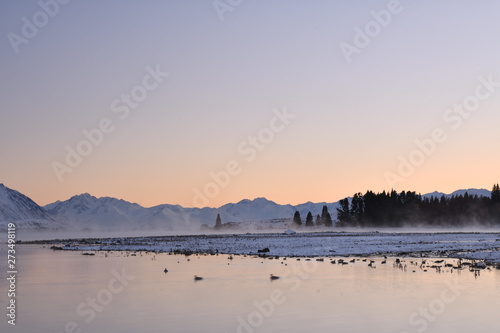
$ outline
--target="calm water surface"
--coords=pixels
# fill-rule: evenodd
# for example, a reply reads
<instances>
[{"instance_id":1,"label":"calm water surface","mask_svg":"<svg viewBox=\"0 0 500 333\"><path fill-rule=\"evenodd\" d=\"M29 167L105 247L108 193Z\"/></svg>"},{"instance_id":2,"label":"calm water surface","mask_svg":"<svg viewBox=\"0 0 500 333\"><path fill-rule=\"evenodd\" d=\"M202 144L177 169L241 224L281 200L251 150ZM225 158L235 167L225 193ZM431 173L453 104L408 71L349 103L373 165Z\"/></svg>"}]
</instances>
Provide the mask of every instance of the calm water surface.
<instances>
[{"instance_id":1,"label":"calm water surface","mask_svg":"<svg viewBox=\"0 0 500 333\"><path fill-rule=\"evenodd\" d=\"M405 258L406 270L394 267L394 258L389 258L386 265L381 264L382 258L375 259L375 270L360 260L346 265L330 264L328 257L323 262L288 259L273 260L239 256L229 261L228 255L210 256L189 256L139 253L135 256L122 252L84 256L79 252L54 252L39 245L18 245L17 326L7 325L7 286L5 262L2 266L0 287L3 310L0 332L46 333L75 332L115 333L160 332L361 332L381 333L422 332L498 332L500 328L498 317L500 306L500 270L483 270L478 278L468 271L449 271L438 273L432 268L425 272ZM272 281L269 277L271 273L281 277ZM6 245L0 245L1 253L6 253ZM204 278L200 281L194 281L194 274Z\"/></svg>"}]
</instances>

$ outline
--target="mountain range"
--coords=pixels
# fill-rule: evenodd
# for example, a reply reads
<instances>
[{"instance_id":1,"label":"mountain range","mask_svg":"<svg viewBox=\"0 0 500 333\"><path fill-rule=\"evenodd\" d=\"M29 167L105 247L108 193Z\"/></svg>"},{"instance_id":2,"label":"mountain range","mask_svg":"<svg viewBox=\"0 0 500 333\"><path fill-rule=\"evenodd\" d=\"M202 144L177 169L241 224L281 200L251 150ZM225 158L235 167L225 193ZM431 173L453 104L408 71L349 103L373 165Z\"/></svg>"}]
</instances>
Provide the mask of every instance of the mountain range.
<instances>
[{"instance_id":1,"label":"mountain range","mask_svg":"<svg viewBox=\"0 0 500 333\"><path fill-rule=\"evenodd\" d=\"M52 230L62 229L82 231L131 231L140 230L183 231L196 231L204 224L210 226L214 225L217 214L221 216L222 222L254 222L284 219L291 219L295 211L299 211L304 220L309 211L314 215L320 214L323 206L327 206L335 220L338 202L330 203L318 203L308 202L294 206L289 204L285 205L278 204L265 198L258 198L251 200L245 199L235 203L230 203L217 208L187 208L177 205L164 204L148 208L141 205L110 197L97 198L87 193L74 196L65 201L58 201L42 207L26 196L1 184L0 185L0 229L5 229L8 222L15 222L17 227L21 229ZM435 192L423 195L424 197L437 196L435 197L460 195L466 192L470 195L490 196L490 191L483 189L457 190L450 194Z\"/></svg>"}]
</instances>

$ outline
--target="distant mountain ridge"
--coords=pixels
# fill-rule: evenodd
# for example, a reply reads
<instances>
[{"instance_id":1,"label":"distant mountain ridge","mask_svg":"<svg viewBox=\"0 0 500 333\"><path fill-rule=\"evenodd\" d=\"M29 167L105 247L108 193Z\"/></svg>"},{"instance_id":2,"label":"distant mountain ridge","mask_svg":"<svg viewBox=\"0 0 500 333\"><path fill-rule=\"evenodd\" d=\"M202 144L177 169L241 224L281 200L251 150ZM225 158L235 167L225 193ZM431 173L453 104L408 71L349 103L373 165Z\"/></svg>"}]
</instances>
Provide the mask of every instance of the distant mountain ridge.
<instances>
[{"instance_id":1,"label":"distant mountain ridge","mask_svg":"<svg viewBox=\"0 0 500 333\"><path fill-rule=\"evenodd\" d=\"M299 211L303 220L309 211L315 216L321 213L321 209L325 204L335 220L338 202L328 203L318 203L308 202L294 206L289 204L281 205L265 198L245 199L235 203L229 203L217 208L185 208L179 205L164 204L147 208L135 203L110 197L97 198L87 193L76 195L65 201L58 201L41 207L24 195L14 190L9 189L2 184L0 188L0 229L8 222L15 221L22 227L34 229L58 229L65 228L74 230L93 231L106 231L163 230L174 231L178 230L195 231L205 224L210 226L214 225L217 214L220 214L223 222L252 222L267 221L279 219L291 219L295 211ZM450 194L434 192L423 195L425 197L462 195L466 192L470 195L476 195L490 196L490 191L483 189L457 190Z\"/></svg>"},{"instance_id":2,"label":"distant mountain ridge","mask_svg":"<svg viewBox=\"0 0 500 333\"><path fill-rule=\"evenodd\" d=\"M435 191L431 193L428 193L424 195L422 195L422 197L427 198L434 196L435 197L439 197L443 196L448 197L463 195L466 193L469 195L488 196L488 198L491 194L491 191L490 191L486 189L461 189L453 192L449 194L447 194L440 192Z\"/></svg>"},{"instance_id":3,"label":"distant mountain ridge","mask_svg":"<svg viewBox=\"0 0 500 333\"><path fill-rule=\"evenodd\" d=\"M60 221L64 221L67 225L82 230L112 230L118 228L123 228L127 230L141 230L146 229L161 230L197 230L202 224L213 225L218 213L224 222L235 222L262 221L292 216L295 211L294 205L280 205L264 198L257 198L253 200L244 199L237 203L230 203L217 208L187 208L177 205L164 204L148 208L122 200L107 197L97 198L87 194L83 194L72 197L66 201L50 204L45 207L49 215Z\"/></svg>"}]
</instances>

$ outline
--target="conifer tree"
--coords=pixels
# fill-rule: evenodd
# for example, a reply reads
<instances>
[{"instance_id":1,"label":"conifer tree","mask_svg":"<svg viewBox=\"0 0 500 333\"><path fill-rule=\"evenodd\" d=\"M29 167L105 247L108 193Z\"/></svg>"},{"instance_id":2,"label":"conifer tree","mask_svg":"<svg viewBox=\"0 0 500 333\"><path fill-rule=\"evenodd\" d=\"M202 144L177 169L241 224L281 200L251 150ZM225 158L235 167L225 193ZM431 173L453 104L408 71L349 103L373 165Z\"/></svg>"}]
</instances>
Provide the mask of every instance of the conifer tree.
<instances>
[{"instance_id":1,"label":"conifer tree","mask_svg":"<svg viewBox=\"0 0 500 333\"><path fill-rule=\"evenodd\" d=\"M500 224L500 187L498 183L494 185L491 193L491 209L490 213L491 219L494 223L499 224Z\"/></svg>"},{"instance_id":2,"label":"conifer tree","mask_svg":"<svg viewBox=\"0 0 500 333\"><path fill-rule=\"evenodd\" d=\"M324 222L324 225L327 227L332 227L333 225L333 221L331 216L329 212L327 212L326 215Z\"/></svg>"},{"instance_id":3,"label":"conifer tree","mask_svg":"<svg viewBox=\"0 0 500 333\"><path fill-rule=\"evenodd\" d=\"M351 214L349 206L349 200L346 198L339 201L340 207L341 208L337 208L337 216L340 226L346 226L350 224L351 220Z\"/></svg>"},{"instance_id":4,"label":"conifer tree","mask_svg":"<svg viewBox=\"0 0 500 333\"><path fill-rule=\"evenodd\" d=\"M218 213L216 218L215 227L217 229L219 229L222 225L222 223L221 218L219 213Z\"/></svg>"},{"instance_id":5,"label":"conifer tree","mask_svg":"<svg viewBox=\"0 0 500 333\"><path fill-rule=\"evenodd\" d=\"M300 215L301 214L297 211L296 211L293 218L293 222L294 224L299 226L302 225L302 221Z\"/></svg>"},{"instance_id":6,"label":"conifer tree","mask_svg":"<svg viewBox=\"0 0 500 333\"><path fill-rule=\"evenodd\" d=\"M307 215L305 224L308 228L309 227L314 225L313 216L310 211L309 211Z\"/></svg>"},{"instance_id":7,"label":"conifer tree","mask_svg":"<svg viewBox=\"0 0 500 333\"><path fill-rule=\"evenodd\" d=\"M495 184L493 187L491 194L491 201L494 206L496 203L500 203L500 188L499 184Z\"/></svg>"},{"instance_id":8,"label":"conifer tree","mask_svg":"<svg viewBox=\"0 0 500 333\"><path fill-rule=\"evenodd\" d=\"M322 209L321 219L322 225L324 225L328 227L331 227L333 224L333 222L330 214L326 205L324 205Z\"/></svg>"}]
</instances>

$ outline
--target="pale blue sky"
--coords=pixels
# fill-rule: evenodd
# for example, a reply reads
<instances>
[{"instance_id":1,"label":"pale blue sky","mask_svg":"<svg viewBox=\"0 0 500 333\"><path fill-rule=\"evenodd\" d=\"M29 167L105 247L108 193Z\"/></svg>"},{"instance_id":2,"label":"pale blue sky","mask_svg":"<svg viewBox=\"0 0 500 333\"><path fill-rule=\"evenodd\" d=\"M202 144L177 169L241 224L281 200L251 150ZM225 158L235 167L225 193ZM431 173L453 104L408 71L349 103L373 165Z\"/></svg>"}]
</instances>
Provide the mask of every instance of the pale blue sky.
<instances>
[{"instance_id":1,"label":"pale blue sky","mask_svg":"<svg viewBox=\"0 0 500 333\"><path fill-rule=\"evenodd\" d=\"M401 1L402 10L348 64L340 48L341 42L353 43L355 26L363 29L374 17L369 13L386 9L389 1L244 1L220 20L211 1L72 1L61 8L16 55L7 35L12 32L22 36L23 16L31 20L41 9L36 1L5 1L0 4L1 111L0 116L0 181L44 204L86 191L97 196L113 196L147 205L172 202L192 207L194 189L210 183L209 172L223 169L229 160L239 160L243 170L207 204L211 206L262 196L280 203L296 204L307 201L335 201L357 191L391 189L383 174L397 171L399 155L408 156L415 148L414 140L427 138L435 127L443 127L449 136L424 163L395 187L420 191L450 191L466 187L489 187L500 179L498 150L500 115L500 87L454 132L443 120L444 111L473 93L480 75L500 80L499 3L494 1ZM51 165L54 161L64 163L66 146L75 147L84 137L81 130L95 128L103 118L110 118L117 128L60 182ZM111 102L141 83L148 67L158 66L170 75L122 122L111 110ZM250 164L236 151L239 144L268 125L275 108L284 109L297 116Z\"/></svg>"}]
</instances>

